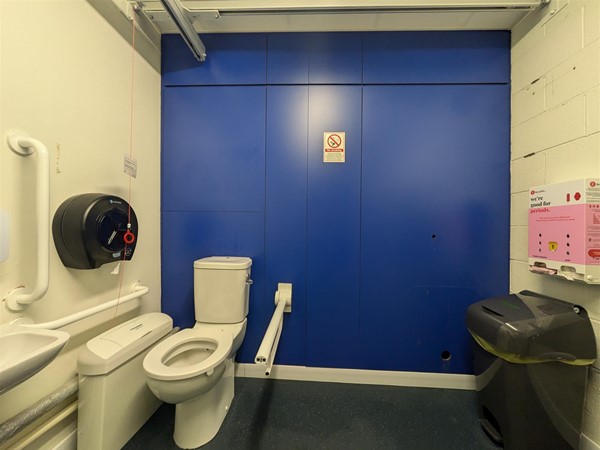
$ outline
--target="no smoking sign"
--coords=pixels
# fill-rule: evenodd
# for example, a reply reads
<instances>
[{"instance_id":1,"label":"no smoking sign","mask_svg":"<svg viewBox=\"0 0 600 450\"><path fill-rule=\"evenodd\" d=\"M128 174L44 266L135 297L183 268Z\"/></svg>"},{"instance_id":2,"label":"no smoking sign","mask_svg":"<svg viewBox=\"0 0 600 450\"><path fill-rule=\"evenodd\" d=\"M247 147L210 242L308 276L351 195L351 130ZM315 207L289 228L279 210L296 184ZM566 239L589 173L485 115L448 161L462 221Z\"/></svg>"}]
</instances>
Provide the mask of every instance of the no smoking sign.
<instances>
[{"instance_id":1,"label":"no smoking sign","mask_svg":"<svg viewBox=\"0 0 600 450\"><path fill-rule=\"evenodd\" d=\"M345 163L345 132L324 132L323 157L323 163Z\"/></svg>"}]
</instances>

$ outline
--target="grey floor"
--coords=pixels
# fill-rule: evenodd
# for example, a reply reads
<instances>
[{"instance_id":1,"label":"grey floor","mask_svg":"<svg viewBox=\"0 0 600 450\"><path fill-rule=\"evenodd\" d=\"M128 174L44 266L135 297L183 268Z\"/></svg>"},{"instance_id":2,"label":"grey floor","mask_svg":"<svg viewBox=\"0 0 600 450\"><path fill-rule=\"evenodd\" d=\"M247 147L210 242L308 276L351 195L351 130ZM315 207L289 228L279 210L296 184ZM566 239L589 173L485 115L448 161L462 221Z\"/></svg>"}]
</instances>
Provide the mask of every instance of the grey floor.
<instances>
[{"instance_id":1,"label":"grey floor","mask_svg":"<svg viewBox=\"0 0 600 450\"><path fill-rule=\"evenodd\" d=\"M471 391L344 384L236 378L236 394L229 412L217 436L201 449L246 449L250 450L267 449L408 449L441 450L484 449L497 450L480 428L477 417L475 393ZM174 412L174 406L164 404L123 449L129 450L166 449L179 449L172 440Z\"/></svg>"}]
</instances>

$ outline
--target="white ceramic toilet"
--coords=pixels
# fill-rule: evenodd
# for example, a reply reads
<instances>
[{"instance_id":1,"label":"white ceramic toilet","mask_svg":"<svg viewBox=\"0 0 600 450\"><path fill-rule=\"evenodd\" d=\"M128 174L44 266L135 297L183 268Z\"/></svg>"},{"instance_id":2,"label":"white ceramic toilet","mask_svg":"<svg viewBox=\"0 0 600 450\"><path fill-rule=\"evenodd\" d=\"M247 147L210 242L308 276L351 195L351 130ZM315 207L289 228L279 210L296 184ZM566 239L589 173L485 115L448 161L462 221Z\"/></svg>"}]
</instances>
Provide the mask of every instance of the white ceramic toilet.
<instances>
[{"instance_id":1,"label":"white ceramic toilet","mask_svg":"<svg viewBox=\"0 0 600 450\"><path fill-rule=\"evenodd\" d=\"M226 415L234 395L234 357L245 336L249 297L250 275L252 259L244 257L208 257L194 261L194 298L196 323L193 328L183 330L162 341L148 353L143 362L149 388L159 399L176 405L174 440L180 448L196 448L209 442L217 433Z\"/></svg>"}]
</instances>

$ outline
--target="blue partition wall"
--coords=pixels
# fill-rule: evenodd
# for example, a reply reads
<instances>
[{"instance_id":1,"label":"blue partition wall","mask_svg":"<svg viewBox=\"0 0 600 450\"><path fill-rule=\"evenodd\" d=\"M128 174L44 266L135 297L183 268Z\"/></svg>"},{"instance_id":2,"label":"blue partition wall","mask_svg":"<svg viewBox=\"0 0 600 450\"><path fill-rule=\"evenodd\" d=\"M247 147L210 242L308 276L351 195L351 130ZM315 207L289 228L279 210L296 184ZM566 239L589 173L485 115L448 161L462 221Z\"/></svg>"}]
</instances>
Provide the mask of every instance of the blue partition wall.
<instances>
[{"instance_id":1,"label":"blue partition wall","mask_svg":"<svg viewBox=\"0 0 600 450\"><path fill-rule=\"evenodd\" d=\"M509 236L509 53L509 32L406 32L402 33L338 33L215 35L203 36L209 54L206 63L197 63L179 36L163 36L162 171L162 308L182 328L194 324L193 285L193 260L211 255L241 255L253 258L250 309L246 337L237 359L241 362L252 362L274 308L273 297L278 282L293 282L293 313L287 316L275 363L324 367L464 373L472 373L469 337L463 321L467 306L481 298L508 292ZM323 132L346 132L346 163L323 164Z\"/></svg>"}]
</instances>

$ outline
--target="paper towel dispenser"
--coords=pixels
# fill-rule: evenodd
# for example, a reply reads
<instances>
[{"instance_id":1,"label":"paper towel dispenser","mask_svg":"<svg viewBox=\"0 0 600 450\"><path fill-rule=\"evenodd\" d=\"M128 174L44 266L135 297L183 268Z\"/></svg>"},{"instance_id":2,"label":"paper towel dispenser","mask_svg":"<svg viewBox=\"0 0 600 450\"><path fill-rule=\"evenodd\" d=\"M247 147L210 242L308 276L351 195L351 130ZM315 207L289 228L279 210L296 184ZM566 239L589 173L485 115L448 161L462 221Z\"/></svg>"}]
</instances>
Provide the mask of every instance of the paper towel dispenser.
<instances>
[{"instance_id":1,"label":"paper towel dispenser","mask_svg":"<svg viewBox=\"0 0 600 450\"><path fill-rule=\"evenodd\" d=\"M63 202L54 215L52 228L55 245L62 262L67 267L78 269L90 269L97 268L106 263L122 260L130 260L133 256L137 242L138 222L134 211L125 200L117 196L95 193L88 193L74 196Z\"/></svg>"}]
</instances>

